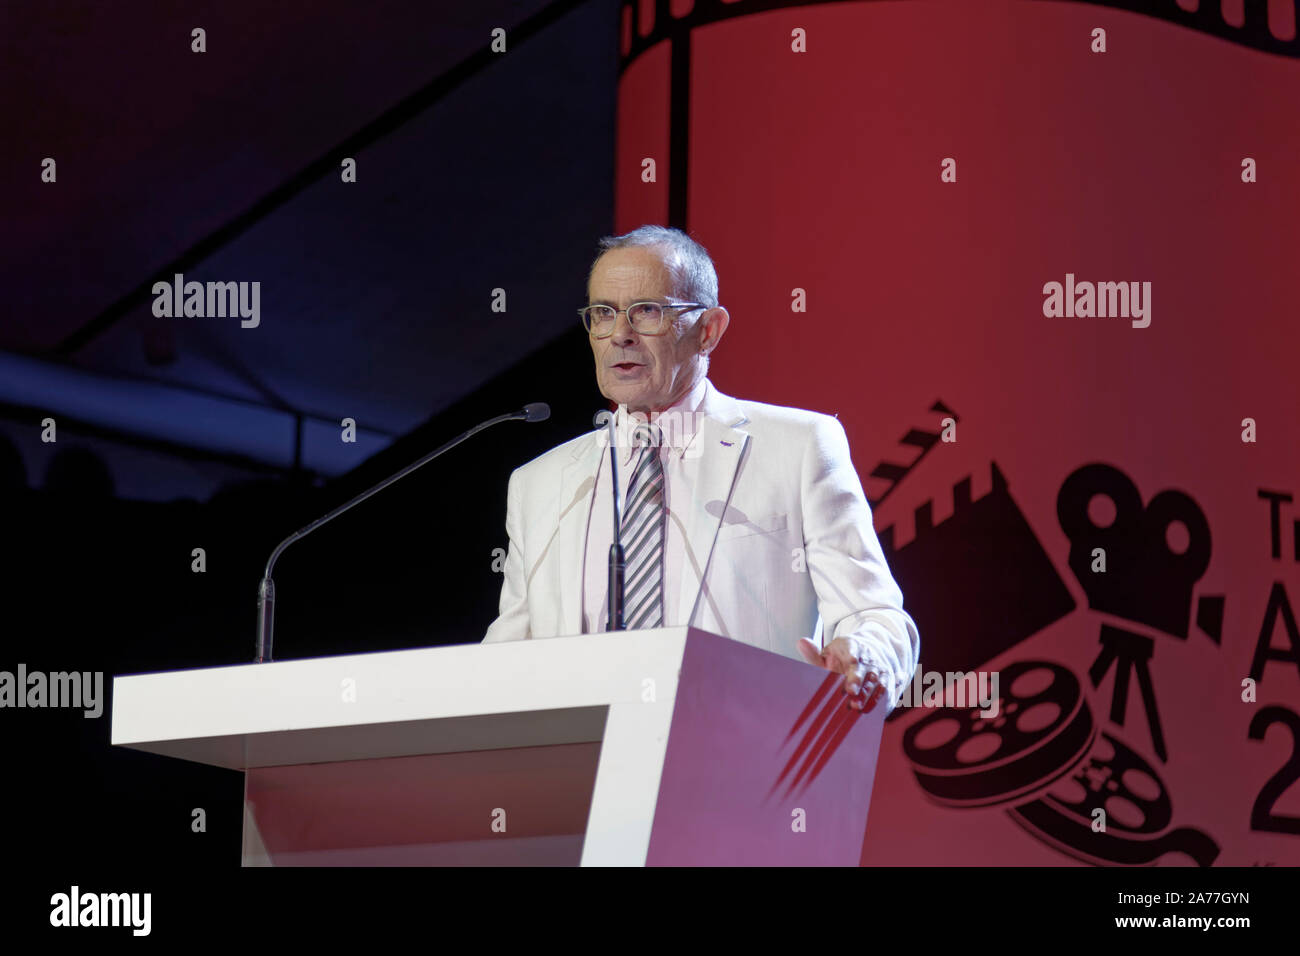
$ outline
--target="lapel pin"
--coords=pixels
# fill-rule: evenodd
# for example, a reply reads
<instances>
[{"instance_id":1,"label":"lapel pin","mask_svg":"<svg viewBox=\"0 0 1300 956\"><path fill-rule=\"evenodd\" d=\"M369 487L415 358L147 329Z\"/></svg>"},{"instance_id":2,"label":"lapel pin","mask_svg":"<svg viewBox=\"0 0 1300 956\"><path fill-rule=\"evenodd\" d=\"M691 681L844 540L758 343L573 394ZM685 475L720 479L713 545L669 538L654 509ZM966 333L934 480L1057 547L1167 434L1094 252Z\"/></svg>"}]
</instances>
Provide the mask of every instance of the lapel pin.
<instances>
[{"instance_id":1,"label":"lapel pin","mask_svg":"<svg viewBox=\"0 0 1300 956\"><path fill-rule=\"evenodd\" d=\"M732 447L734 443L724 440L720 440L720 444L727 447Z\"/></svg>"}]
</instances>

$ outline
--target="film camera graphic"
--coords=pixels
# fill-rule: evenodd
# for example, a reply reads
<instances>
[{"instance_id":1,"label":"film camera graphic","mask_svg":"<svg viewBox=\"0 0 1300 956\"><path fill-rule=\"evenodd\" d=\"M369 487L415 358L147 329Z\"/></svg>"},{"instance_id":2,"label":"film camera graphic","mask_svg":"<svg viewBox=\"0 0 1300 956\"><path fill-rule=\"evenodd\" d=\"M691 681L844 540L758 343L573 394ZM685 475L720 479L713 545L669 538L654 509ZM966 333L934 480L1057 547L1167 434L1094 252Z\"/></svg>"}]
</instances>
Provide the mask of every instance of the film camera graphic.
<instances>
[{"instance_id":1,"label":"film camera graphic","mask_svg":"<svg viewBox=\"0 0 1300 956\"><path fill-rule=\"evenodd\" d=\"M1125 735L1137 732L1162 764L1168 759L1150 668L1159 639L1112 623L1100 625L1098 654L1086 676L1095 690L1113 672L1113 692L1106 727L1089 705L1080 676L1057 661L1021 660L1000 668L998 707L896 708L888 720L910 721L901 743L917 782L933 802L956 809L1001 807L1027 832L1058 851L1092 864L1149 865L1168 852L1180 852L1204 867L1216 860L1221 848L1202 830L1174 824L1173 802L1157 768L1126 742ZM991 492L973 501L969 475L954 485L952 517L935 525L931 500L915 510L915 537L900 548L892 525L878 535L924 641L923 659L926 671L970 672L1076 610L1076 603L1011 495L1004 475L993 461ZM1145 505L1128 475L1110 465L1092 462L1067 476L1057 495L1057 518L1071 543L1068 561L1092 608L1176 640L1189 639L1193 588L1210 563L1210 532L1202 511L1188 495L1162 490ZM1224 598L1202 596L1197 605L1196 627L1217 645L1221 638ZM1093 571L1099 554L1105 555L1105 573ZM1104 830L1093 826L1104 809ZM1128 708L1135 693L1142 706Z\"/></svg>"}]
</instances>

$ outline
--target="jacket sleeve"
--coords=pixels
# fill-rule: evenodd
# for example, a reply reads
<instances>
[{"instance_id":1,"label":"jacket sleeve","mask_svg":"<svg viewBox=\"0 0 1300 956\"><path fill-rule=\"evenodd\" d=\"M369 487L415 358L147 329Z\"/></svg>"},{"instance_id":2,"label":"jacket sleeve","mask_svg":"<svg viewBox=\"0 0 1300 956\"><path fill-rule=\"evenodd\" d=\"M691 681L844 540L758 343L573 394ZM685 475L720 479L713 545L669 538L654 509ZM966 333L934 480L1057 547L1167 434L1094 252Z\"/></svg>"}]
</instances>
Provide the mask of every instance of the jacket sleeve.
<instances>
[{"instance_id":1,"label":"jacket sleeve","mask_svg":"<svg viewBox=\"0 0 1300 956\"><path fill-rule=\"evenodd\" d=\"M888 567L872 522L871 512L850 456L846 433L837 418L817 416L802 461L802 511L806 565L816 592L822 623L823 647L834 638L847 637L858 655L885 688L887 712L895 706L918 664L919 636L915 623L903 609L903 596Z\"/></svg>"},{"instance_id":2,"label":"jacket sleeve","mask_svg":"<svg viewBox=\"0 0 1300 956\"><path fill-rule=\"evenodd\" d=\"M519 640L531 637L520 510L519 469L511 473L508 485L506 517L506 528L508 539L507 553L503 571L503 580L499 603L499 615L488 628L483 643Z\"/></svg>"}]
</instances>

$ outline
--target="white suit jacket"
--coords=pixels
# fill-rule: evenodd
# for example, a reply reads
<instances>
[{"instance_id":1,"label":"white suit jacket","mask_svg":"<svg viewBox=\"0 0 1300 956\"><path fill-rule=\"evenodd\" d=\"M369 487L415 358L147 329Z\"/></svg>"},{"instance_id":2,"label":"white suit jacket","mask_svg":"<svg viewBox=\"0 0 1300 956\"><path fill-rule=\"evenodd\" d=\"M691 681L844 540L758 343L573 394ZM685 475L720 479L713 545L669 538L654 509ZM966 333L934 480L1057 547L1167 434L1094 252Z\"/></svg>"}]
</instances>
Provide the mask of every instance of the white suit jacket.
<instances>
[{"instance_id":1,"label":"white suit jacket","mask_svg":"<svg viewBox=\"0 0 1300 956\"><path fill-rule=\"evenodd\" d=\"M700 426L685 453L701 455L699 476L692 499L675 503L688 547L683 567L703 569L703 575L687 573L664 587L677 587L684 620L665 623L690 625L800 660L796 640L806 636L822 647L833 637L852 637L860 657L882 678L891 710L911 678L919 655L919 635L884 559L861 484L851 462L846 433L836 418L809 411L733 399L706 383ZM512 472L508 487L506 525L508 544L498 616L488 629L484 643L581 633L584 553L598 467L608 452L608 432L599 428L555 448Z\"/></svg>"}]
</instances>

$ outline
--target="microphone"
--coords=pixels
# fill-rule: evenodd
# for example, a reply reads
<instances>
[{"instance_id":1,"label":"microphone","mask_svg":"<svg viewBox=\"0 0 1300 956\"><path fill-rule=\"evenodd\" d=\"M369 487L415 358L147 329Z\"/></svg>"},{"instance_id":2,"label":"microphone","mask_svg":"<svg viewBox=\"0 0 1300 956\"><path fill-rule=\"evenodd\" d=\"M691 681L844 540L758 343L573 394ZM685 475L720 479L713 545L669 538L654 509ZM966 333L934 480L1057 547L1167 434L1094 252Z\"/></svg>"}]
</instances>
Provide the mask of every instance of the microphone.
<instances>
[{"instance_id":1,"label":"microphone","mask_svg":"<svg viewBox=\"0 0 1300 956\"><path fill-rule=\"evenodd\" d=\"M618 496L619 485L613 413L606 411L598 414L597 421L604 414L610 438L611 492L613 507L613 540L609 554L608 579L607 589L608 597L607 631L625 630L624 607L625 556L621 540L621 526Z\"/></svg>"},{"instance_id":2,"label":"microphone","mask_svg":"<svg viewBox=\"0 0 1300 956\"><path fill-rule=\"evenodd\" d=\"M258 618L255 663L271 662L272 655L275 591L271 574L276 561L283 551L291 544L454 447L480 431L503 421L518 420L529 422L545 421L550 415L550 407L545 403L531 403L517 411L501 415L481 423L394 474L281 541L269 557L258 594Z\"/></svg>"}]
</instances>

